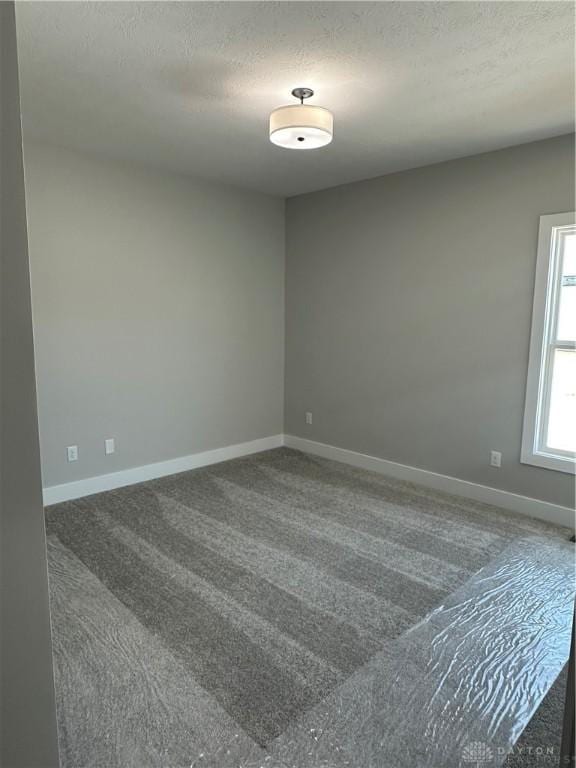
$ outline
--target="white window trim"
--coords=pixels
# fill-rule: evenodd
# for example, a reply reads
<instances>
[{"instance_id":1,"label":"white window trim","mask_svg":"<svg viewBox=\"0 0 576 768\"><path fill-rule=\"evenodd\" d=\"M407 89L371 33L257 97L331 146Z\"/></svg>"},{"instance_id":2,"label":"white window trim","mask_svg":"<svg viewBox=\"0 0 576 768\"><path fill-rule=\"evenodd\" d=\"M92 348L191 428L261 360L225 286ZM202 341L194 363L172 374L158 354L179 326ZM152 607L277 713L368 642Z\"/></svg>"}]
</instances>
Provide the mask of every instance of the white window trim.
<instances>
[{"instance_id":1,"label":"white window trim","mask_svg":"<svg viewBox=\"0 0 576 768\"><path fill-rule=\"evenodd\" d=\"M545 376L554 347L574 349L574 344L569 342L552 342L555 336L556 309L559 287L557 272L559 265L556 253L561 232L558 228L570 229L576 227L576 214L572 212L540 216L537 259L527 382L521 453L521 462L572 474L576 473L576 454L571 452L551 451L542 446L541 434L546 422L549 399L546 389L550 382L550 376Z\"/></svg>"}]
</instances>

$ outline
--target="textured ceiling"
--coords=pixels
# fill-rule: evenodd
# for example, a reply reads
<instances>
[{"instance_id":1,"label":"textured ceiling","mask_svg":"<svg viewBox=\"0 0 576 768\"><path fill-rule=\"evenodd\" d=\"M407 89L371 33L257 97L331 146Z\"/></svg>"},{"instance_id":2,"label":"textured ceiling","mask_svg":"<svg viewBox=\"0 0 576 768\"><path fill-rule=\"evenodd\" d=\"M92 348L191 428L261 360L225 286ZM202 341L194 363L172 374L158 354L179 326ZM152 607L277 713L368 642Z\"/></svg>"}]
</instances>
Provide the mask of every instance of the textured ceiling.
<instances>
[{"instance_id":1,"label":"textured ceiling","mask_svg":"<svg viewBox=\"0 0 576 768\"><path fill-rule=\"evenodd\" d=\"M452 158L573 131L574 110L574 5L570 2L19 2L17 12L25 136L286 196ZM274 107L290 101L290 89L301 85L313 87L318 95L312 101L332 109L335 115L335 139L329 147L304 153L274 147L267 139L267 116Z\"/></svg>"}]
</instances>

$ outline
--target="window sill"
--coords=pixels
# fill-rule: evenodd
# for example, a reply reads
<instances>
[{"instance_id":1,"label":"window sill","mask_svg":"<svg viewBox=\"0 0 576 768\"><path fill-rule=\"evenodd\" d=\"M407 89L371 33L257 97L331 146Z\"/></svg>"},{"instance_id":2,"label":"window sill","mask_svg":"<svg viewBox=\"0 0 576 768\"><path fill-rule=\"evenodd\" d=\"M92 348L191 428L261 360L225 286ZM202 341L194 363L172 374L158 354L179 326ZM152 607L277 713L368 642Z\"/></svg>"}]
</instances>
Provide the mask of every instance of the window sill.
<instances>
[{"instance_id":1,"label":"window sill","mask_svg":"<svg viewBox=\"0 0 576 768\"><path fill-rule=\"evenodd\" d=\"M522 452L521 459L521 463L545 468L570 474L576 474L576 460L572 458L555 455L551 454L534 452Z\"/></svg>"}]
</instances>

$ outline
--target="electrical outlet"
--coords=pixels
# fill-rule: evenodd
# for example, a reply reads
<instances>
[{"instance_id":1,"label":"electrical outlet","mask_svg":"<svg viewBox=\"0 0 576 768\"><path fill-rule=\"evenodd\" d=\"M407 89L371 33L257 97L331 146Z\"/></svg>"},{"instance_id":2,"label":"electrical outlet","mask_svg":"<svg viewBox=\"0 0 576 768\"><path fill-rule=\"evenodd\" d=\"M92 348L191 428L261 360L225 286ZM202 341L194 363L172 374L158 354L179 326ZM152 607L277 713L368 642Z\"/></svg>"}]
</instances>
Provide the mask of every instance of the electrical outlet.
<instances>
[{"instance_id":1,"label":"electrical outlet","mask_svg":"<svg viewBox=\"0 0 576 768\"><path fill-rule=\"evenodd\" d=\"M501 466L502 456L501 452L495 451L490 451L490 466L498 468L502 467Z\"/></svg>"},{"instance_id":2,"label":"electrical outlet","mask_svg":"<svg viewBox=\"0 0 576 768\"><path fill-rule=\"evenodd\" d=\"M105 453L106 455L113 454L115 451L115 442L114 438L110 438L105 440Z\"/></svg>"},{"instance_id":3,"label":"electrical outlet","mask_svg":"<svg viewBox=\"0 0 576 768\"><path fill-rule=\"evenodd\" d=\"M311 425L313 422L313 416L312 412L306 412L305 415L305 420L306 424Z\"/></svg>"},{"instance_id":4,"label":"electrical outlet","mask_svg":"<svg viewBox=\"0 0 576 768\"><path fill-rule=\"evenodd\" d=\"M73 462L78 460L78 446L74 445L72 446L68 446L67 449L67 456L68 462Z\"/></svg>"}]
</instances>

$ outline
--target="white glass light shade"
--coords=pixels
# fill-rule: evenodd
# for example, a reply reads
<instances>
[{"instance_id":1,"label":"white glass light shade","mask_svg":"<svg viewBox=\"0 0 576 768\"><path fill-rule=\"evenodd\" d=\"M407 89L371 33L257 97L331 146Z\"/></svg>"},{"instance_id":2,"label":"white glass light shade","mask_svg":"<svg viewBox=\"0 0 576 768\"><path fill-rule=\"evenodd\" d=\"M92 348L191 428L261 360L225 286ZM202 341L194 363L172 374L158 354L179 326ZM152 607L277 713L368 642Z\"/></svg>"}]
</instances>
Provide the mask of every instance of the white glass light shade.
<instances>
[{"instance_id":1,"label":"white glass light shade","mask_svg":"<svg viewBox=\"0 0 576 768\"><path fill-rule=\"evenodd\" d=\"M333 114L323 107L300 104L281 107L273 111L270 116L270 140L275 144L282 147L294 149L311 149L324 146L332 142L333 132Z\"/></svg>"}]
</instances>

